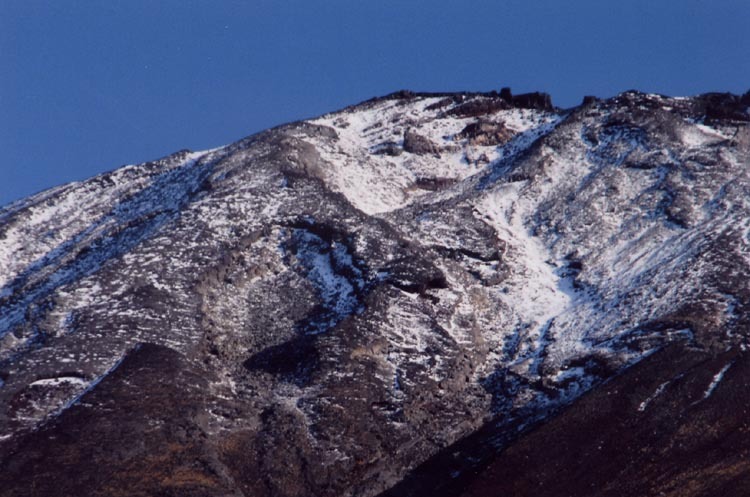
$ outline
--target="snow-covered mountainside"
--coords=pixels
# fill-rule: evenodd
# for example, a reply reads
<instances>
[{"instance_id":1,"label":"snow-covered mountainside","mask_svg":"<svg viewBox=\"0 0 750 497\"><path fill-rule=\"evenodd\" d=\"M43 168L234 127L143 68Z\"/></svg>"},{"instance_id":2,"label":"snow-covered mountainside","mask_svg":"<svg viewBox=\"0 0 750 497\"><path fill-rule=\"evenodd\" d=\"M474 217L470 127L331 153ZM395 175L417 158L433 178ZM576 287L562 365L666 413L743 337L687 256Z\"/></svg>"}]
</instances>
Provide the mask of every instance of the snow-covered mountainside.
<instances>
[{"instance_id":1,"label":"snow-covered mountainside","mask_svg":"<svg viewBox=\"0 0 750 497\"><path fill-rule=\"evenodd\" d=\"M282 126L215 150L180 153L46 191L0 209L0 487L5 495L179 495L286 496L457 495L467 489L477 495L527 477L530 487L502 487L508 495L527 495L535 480L519 462L512 475L499 478L492 464L546 429L568 448L584 438L564 423L572 416L584 421L621 398L617 414L636 424L658 414L688 420L690 409L711 408L744 369L750 313L750 127L750 95L708 94L684 99L628 92L608 100L586 99L580 107L557 110L545 94L512 95L506 90L498 94L393 94L314 119ZM734 456L750 449L750 440L727 454L702 460L729 495L742 495L750 480L721 480L750 472L750 463ZM671 480L642 482L625 470L634 495L711 495L663 485L681 479L678 466ZM677 396L678 386L688 380L693 387ZM633 453L649 447L635 440ZM553 476L545 489L556 495ZM612 495L632 495L615 486ZM660 457L671 458L667 443Z\"/></svg>"}]
</instances>

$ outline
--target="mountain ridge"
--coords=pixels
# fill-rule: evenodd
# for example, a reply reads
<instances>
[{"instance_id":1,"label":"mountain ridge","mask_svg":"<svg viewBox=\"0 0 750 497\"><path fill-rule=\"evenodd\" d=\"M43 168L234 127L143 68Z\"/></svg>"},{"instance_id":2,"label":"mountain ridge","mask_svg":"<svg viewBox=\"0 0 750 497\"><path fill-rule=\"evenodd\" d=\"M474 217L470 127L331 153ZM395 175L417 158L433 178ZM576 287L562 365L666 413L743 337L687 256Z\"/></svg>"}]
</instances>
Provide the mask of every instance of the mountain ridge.
<instances>
[{"instance_id":1,"label":"mountain ridge","mask_svg":"<svg viewBox=\"0 0 750 497\"><path fill-rule=\"evenodd\" d=\"M277 127L207 152L182 152L44 192L0 209L0 379L0 443L11 449L0 461L9 495L23 495L52 478L62 462L89 456L112 468L100 476L73 464L83 486L48 491L117 495L112 480L137 495L158 491L170 495L413 495L433 486L447 495L498 483L492 462L526 443L517 426L538 419L528 437L554 431L609 383L622 381L626 391L637 364L676 348L701 358L737 354L684 396L712 395L736 381L732 364L743 364L750 293L745 282L748 270L747 177L750 96L713 93L683 99L631 92L566 110L555 109L544 93L514 96L504 91L471 94L395 92L318 118ZM173 420L134 400L124 400L141 420L131 424L117 403L130 384L140 384L143 396L161 399ZM637 388L635 414L651 412L675 377L669 376L649 393ZM187 415L179 398L191 385L163 379L183 375L206 378ZM450 449L472 434L483 442L456 462ZM128 365L152 354L173 365L161 372ZM103 427L107 453L85 437L88 423ZM156 473L134 464L139 456L168 461L168 469ZM161 443L138 444L125 456L119 442L144 439L152 427ZM107 411L130 428L108 439ZM73 426L77 434L64 449L55 440ZM683 363L672 358L662 371L679 376Z\"/></svg>"}]
</instances>

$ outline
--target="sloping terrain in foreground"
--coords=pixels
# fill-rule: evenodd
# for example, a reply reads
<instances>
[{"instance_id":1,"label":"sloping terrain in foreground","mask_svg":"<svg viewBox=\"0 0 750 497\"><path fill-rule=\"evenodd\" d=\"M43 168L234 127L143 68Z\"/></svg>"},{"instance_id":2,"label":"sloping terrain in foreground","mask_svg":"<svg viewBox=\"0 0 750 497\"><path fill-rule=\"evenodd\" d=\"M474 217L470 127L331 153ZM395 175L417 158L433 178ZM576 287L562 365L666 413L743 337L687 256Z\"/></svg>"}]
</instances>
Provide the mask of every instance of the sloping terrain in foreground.
<instances>
[{"instance_id":1,"label":"sloping terrain in foreground","mask_svg":"<svg viewBox=\"0 0 750 497\"><path fill-rule=\"evenodd\" d=\"M556 109L546 94L514 95L502 93L419 94L399 92L311 120L288 124L208 152L183 152L43 192L0 209L0 494L11 496L140 496L607 495L738 496L750 493L747 338L750 315L750 127L750 95L708 94L683 99L629 92L608 100L586 99L579 108Z\"/></svg>"}]
</instances>

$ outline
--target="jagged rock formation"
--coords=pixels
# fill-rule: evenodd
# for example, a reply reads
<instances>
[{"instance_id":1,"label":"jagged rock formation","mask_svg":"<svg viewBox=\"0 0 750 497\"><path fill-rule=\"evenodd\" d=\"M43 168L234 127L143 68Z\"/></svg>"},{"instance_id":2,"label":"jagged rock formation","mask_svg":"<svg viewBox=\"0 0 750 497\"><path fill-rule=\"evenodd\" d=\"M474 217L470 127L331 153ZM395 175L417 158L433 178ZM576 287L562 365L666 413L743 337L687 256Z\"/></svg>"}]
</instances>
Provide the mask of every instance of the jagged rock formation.
<instances>
[{"instance_id":1,"label":"jagged rock formation","mask_svg":"<svg viewBox=\"0 0 750 497\"><path fill-rule=\"evenodd\" d=\"M506 88L498 94L392 94L312 120L279 127L209 152L184 152L44 192L0 210L0 484L3 495L250 495L257 496L485 495L493 491L513 495L641 495L745 495L749 489L747 451L744 416L726 409L747 405L745 368L750 299L748 245L750 241L748 93L675 98L631 92L568 110L554 109L547 94L513 95ZM594 470L581 477L578 463Z\"/></svg>"}]
</instances>

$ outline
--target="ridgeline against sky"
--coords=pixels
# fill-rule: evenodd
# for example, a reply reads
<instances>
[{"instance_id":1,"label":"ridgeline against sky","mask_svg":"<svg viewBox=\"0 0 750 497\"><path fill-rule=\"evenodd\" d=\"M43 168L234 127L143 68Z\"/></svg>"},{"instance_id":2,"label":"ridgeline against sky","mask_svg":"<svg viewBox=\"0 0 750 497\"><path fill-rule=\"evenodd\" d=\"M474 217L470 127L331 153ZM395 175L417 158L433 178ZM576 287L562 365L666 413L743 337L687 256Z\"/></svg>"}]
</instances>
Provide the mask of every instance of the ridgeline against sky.
<instances>
[{"instance_id":1,"label":"ridgeline against sky","mask_svg":"<svg viewBox=\"0 0 750 497\"><path fill-rule=\"evenodd\" d=\"M717 90L744 93L750 81L750 42L746 27L750 6L745 0L698 1L564 2L464 2L442 0L425 2L190 2L70 3L4 1L0 6L0 205L63 182L81 179L126 163L137 163L184 148L202 149L220 145L276 124L313 116L331 109L403 88L418 90L492 90L508 85L518 92L541 89L551 94L557 106L574 106L586 93L606 97L630 88L673 95L688 95Z\"/></svg>"}]
</instances>

